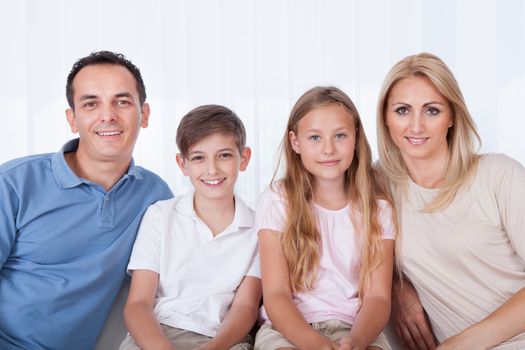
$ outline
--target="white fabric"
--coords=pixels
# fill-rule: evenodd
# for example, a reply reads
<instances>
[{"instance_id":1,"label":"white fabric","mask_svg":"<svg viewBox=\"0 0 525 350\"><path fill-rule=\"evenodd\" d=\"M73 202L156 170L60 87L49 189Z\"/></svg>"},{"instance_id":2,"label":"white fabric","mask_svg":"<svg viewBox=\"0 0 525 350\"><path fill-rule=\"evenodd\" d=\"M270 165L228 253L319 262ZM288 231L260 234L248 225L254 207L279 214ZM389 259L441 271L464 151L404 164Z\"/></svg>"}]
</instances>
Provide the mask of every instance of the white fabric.
<instances>
[{"instance_id":1,"label":"white fabric","mask_svg":"<svg viewBox=\"0 0 525 350\"><path fill-rule=\"evenodd\" d=\"M517 162L503 155L492 154L482 156L476 174L469 187L458 193L453 202L443 211L432 213L424 213L418 210L433 199L438 190L422 188L411 181L408 190L408 200L401 203L402 246L401 251L403 271L414 285L428 314L435 334L440 341L456 334L490 314L516 292L525 286L525 169ZM525 349L525 333L520 338L498 346L494 349Z\"/></svg>"},{"instance_id":2,"label":"white fabric","mask_svg":"<svg viewBox=\"0 0 525 350\"><path fill-rule=\"evenodd\" d=\"M313 204L314 211L317 216L322 245L320 263L314 287L311 291L294 295L294 302L308 323L319 322L334 319L339 320L353 324L359 305L357 294L359 277L359 254L356 250L357 239L350 216L350 205L338 210L329 210ZM279 193L275 192L272 188L267 188L262 195L257 208L256 221L257 230L268 229L279 232L283 231L285 222L286 206L283 196L283 190L279 183L275 187ZM380 223L383 230L383 239L394 239L394 232L392 220L392 210L385 201L379 201L380 213ZM263 306L260 316L261 322L266 323L268 319Z\"/></svg>"},{"instance_id":3,"label":"white fabric","mask_svg":"<svg viewBox=\"0 0 525 350\"><path fill-rule=\"evenodd\" d=\"M235 197L236 208L233 222L225 230L214 237L207 225L198 218L193 207L193 191L181 196L169 200L157 202L149 208L143 217L128 266L128 272L139 269L150 270L159 274L159 282L154 311L160 323L214 337L232 303L236 290L244 276L261 277L257 249L257 234L253 227L254 213L240 198Z\"/></svg>"}]
</instances>

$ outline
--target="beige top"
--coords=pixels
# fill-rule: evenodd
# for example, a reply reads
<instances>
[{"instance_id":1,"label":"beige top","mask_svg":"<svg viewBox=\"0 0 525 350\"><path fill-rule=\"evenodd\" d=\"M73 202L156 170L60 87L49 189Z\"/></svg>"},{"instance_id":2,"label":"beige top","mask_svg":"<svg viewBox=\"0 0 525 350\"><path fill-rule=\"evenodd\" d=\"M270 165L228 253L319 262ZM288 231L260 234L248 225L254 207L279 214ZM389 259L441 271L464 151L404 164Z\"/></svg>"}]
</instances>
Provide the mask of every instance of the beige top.
<instances>
[{"instance_id":1,"label":"beige top","mask_svg":"<svg viewBox=\"0 0 525 350\"><path fill-rule=\"evenodd\" d=\"M525 287L525 169L521 164L501 154L487 154L480 159L477 172L470 185L457 195L453 202L444 211L425 213L418 210L434 198L438 190L423 188L411 181L408 187L408 197L400 205L402 232L401 258L403 271L413 284L429 317L435 334L440 342L456 334L490 314L516 292ZM525 332L518 336L501 344L493 349L525 349Z\"/></svg>"}]
</instances>

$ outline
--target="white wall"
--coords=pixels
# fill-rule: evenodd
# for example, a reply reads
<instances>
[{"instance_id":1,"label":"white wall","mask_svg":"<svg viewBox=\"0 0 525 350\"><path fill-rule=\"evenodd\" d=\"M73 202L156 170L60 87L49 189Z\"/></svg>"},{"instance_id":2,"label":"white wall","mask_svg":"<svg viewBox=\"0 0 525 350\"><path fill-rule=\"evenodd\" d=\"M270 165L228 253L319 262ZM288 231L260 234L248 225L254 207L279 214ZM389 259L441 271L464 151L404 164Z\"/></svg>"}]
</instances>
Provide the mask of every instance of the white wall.
<instances>
[{"instance_id":1,"label":"white wall","mask_svg":"<svg viewBox=\"0 0 525 350\"><path fill-rule=\"evenodd\" d=\"M520 0L437 0L433 1L401 0L232 0L228 1L198 0L93 0L88 2L77 0L0 0L0 41L2 48L0 59L0 162L28 154L56 151L71 136L64 115L66 104L64 93L66 75L75 59L97 50L108 49L124 53L142 70L152 110L150 127L142 132L135 154L137 163L152 169L165 178L176 193L183 192L188 184L175 165L175 130L181 117L196 105L208 103L223 104L235 110L245 122L254 157L248 171L240 177L237 192L253 205L261 189L268 184L275 166L275 153L289 112L294 102L306 89L318 84L334 84L346 91L360 110L370 142L375 149L375 107L379 87L388 69L401 58L422 51L432 52L444 59L456 75L483 139L483 152L505 152L525 164L525 143L522 136L525 125L523 102L525 97L525 2Z\"/></svg>"}]
</instances>

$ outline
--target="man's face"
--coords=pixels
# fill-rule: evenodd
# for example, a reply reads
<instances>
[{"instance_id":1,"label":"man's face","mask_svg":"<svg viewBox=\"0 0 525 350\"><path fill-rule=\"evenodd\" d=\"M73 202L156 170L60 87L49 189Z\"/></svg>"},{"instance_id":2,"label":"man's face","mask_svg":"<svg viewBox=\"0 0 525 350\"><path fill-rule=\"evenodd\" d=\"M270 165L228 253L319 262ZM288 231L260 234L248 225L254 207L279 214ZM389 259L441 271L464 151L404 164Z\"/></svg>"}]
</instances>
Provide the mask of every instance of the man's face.
<instances>
[{"instance_id":1,"label":"man's face","mask_svg":"<svg viewBox=\"0 0 525 350\"><path fill-rule=\"evenodd\" d=\"M80 139L77 155L78 160L109 162L129 162L131 158L133 149L139 133L140 127L147 128L149 115L149 106L145 103L141 107L135 80L133 76L125 67L114 64L98 64L87 66L81 69L73 80L73 91L74 109L65 110L72 132L79 133Z\"/></svg>"}]
</instances>

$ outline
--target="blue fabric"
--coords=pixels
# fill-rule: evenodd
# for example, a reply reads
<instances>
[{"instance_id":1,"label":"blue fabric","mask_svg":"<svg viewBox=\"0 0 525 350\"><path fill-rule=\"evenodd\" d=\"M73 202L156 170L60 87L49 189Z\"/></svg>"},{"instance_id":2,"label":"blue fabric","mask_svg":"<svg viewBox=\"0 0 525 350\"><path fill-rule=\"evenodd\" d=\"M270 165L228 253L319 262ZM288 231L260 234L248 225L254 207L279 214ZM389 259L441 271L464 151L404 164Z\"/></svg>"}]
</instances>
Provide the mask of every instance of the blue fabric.
<instances>
[{"instance_id":1,"label":"blue fabric","mask_svg":"<svg viewBox=\"0 0 525 350\"><path fill-rule=\"evenodd\" d=\"M59 153L30 156L8 162L0 166L0 349L92 349L103 326L112 304L125 277L125 270L141 217L150 204L173 196L167 184L155 174L131 163L128 172L107 192L100 186L76 176L68 166L63 154L78 148L78 139L68 142Z\"/></svg>"}]
</instances>

